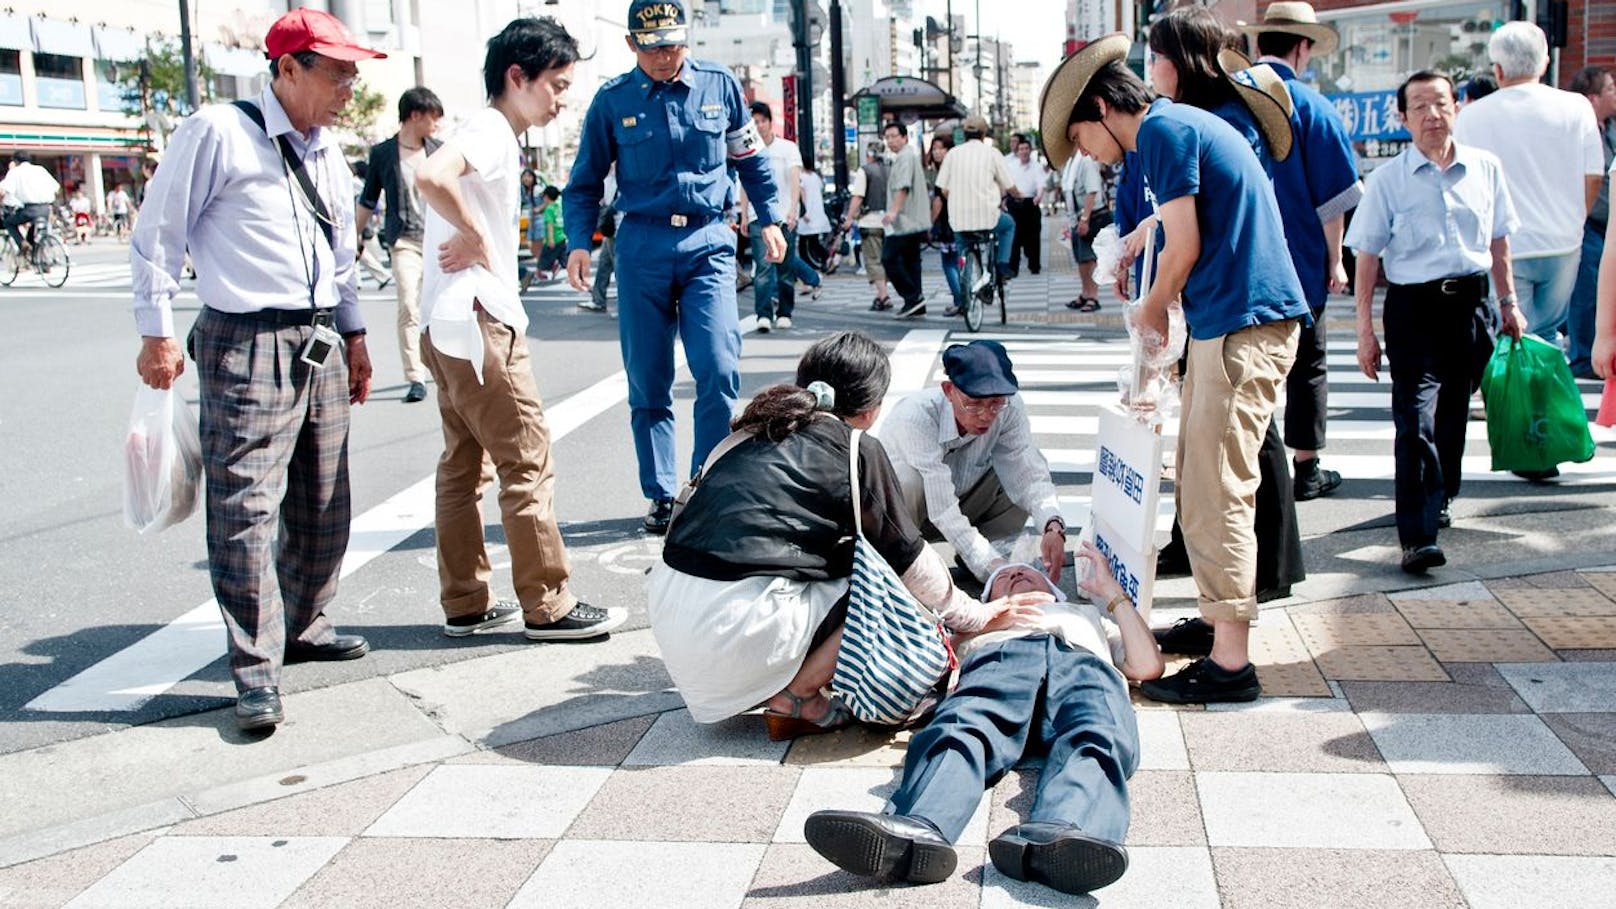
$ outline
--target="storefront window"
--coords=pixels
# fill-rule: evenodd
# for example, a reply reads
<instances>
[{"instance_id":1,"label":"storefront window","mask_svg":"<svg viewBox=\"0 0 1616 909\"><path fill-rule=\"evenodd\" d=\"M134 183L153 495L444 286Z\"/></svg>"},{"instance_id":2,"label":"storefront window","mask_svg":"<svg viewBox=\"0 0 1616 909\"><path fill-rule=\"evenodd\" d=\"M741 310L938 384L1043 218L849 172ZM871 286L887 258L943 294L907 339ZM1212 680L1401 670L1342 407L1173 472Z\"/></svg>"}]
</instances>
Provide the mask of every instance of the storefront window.
<instances>
[{"instance_id":1,"label":"storefront window","mask_svg":"<svg viewBox=\"0 0 1616 909\"><path fill-rule=\"evenodd\" d=\"M0 105L13 106L20 106L24 104L20 66L20 52L15 50L0 50Z\"/></svg>"},{"instance_id":2,"label":"storefront window","mask_svg":"<svg viewBox=\"0 0 1616 909\"><path fill-rule=\"evenodd\" d=\"M122 112L129 109L125 97L129 85L137 76L137 64L100 60L96 60L95 65L97 103L100 110L104 112Z\"/></svg>"},{"instance_id":3,"label":"storefront window","mask_svg":"<svg viewBox=\"0 0 1616 909\"><path fill-rule=\"evenodd\" d=\"M82 70L82 58L52 54L37 53L33 55L39 106L45 108L86 109L85 87Z\"/></svg>"}]
</instances>

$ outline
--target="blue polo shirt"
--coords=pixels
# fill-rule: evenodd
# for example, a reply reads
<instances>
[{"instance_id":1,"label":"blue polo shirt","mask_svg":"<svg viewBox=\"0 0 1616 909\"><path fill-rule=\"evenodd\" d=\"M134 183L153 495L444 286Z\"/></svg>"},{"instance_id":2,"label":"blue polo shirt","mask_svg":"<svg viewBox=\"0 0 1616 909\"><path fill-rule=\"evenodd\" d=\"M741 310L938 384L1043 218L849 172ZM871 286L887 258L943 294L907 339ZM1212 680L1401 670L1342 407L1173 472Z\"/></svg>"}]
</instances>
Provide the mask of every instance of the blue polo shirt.
<instances>
[{"instance_id":1,"label":"blue polo shirt","mask_svg":"<svg viewBox=\"0 0 1616 909\"><path fill-rule=\"evenodd\" d=\"M1289 253L1273 188L1246 139L1217 116L1191 106L1159 99L1152 104L1139 129L1136 144L1149 198L1156 207L1185 196L1194 196L1200 235L1200 252L1183 291L1183 306L1191 338L1207 341L1250 326L1295 318L1311 322L1310 312Z\"/></svg>"}]
</instances>

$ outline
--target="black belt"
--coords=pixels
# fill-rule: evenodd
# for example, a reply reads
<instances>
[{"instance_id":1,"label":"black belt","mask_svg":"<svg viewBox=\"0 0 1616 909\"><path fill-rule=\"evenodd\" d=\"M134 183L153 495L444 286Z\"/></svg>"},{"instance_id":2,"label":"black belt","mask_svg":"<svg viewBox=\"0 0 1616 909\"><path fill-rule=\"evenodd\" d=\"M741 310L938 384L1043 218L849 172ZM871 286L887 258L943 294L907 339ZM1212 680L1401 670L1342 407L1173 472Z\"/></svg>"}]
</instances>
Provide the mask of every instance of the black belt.
<instances>
[{"instance_id":1,"label":"black belt","mask_svg":"<svg viewBox=\"0 0 1616 909\"><path fill-rule=\"evenodd\" d=\"M1391 284L1390 286L1410 293L1472 299L1486 296L1489 288L1489 280L1487 274L1482 271L1468 275L1443 278L1416 284Z\"/></svg>"},{"instance_id":2,"label":"black belt","mask_svg":"<svg viewBox=\"0 0 1616 909\"><path fill-rule=\"evenodd\" d=\"M286 326L304 326L321 325L330 326L334 324L334 307L310 309L276 309L272 308L240 313L222 311L211 307L206 307L208 311L227 318Z\"/></svg>"},{"instance_id":3,"label":"black belt","mask_svg":"<svg viewBox=\"0 0 1616 909\"><path fill-rule=\"evenodd\" d=\"M719 218L720 214L658 214L626 213L624 219L631 221L656 226L682 228L689 226L701 226Z\"/></svg>"}]
</instances>

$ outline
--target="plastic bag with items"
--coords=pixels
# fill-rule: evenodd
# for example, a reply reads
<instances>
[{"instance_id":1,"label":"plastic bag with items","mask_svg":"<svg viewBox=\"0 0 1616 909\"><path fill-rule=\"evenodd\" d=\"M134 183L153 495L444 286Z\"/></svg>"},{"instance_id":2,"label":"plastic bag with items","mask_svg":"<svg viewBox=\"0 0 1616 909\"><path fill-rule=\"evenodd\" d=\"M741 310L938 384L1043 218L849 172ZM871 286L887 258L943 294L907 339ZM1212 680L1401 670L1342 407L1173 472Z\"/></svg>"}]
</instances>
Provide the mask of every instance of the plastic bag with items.
<instances>
[{"instance_id":1,"label":"plastic bag with items","mask_svg":"<svg viewBox=\"0 0 1616 909\"><path fill-rule=\"evenodd\" d=\"M202 474L202 454L196 423L184 402L173 389L159 390L142 385L137 392L124 447L125 474L124 509L126 524L142 534L154 533L185 520L195 510Z\"/></svg>"}]
</instances>

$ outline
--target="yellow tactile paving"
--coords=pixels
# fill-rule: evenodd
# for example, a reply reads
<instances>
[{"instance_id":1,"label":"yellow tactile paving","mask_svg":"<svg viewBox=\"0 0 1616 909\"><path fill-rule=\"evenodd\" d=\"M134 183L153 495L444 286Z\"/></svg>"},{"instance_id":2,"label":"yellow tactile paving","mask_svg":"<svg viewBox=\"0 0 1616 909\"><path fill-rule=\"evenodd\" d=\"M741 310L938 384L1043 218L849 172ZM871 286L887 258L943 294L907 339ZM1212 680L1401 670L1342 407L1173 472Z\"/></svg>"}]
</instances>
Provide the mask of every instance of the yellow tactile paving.
<instances>
[{"instance_id":1,"label":"yellow tactile paving","mask_svg":"<svg viewBox=\"0 0 1616 909\"><path fill-rule=\"evenodd\" d=\"M1287 663L1256 663L1263 696L1270 697L1330 697L1334 694L1313 660L1305 658L1299 662Z\"/></svg>"},{"instance_id":2,"label":"yellow tactile paving","mask_svg":"<svg viewBox=\"0 0 1616 909\"><path fill-rule=\"evenodd\" d=\"M1527 630L1473 629L1427 629L1421 631L1420 635L1437 659L1445 663L1478 662L1538 662L1557 661L1558 657L1536 636Z\"/></svg>"},{"instance_id":3,"label":"yellow tactile paving","mask_svg":"<svg viewBox=\"0 0 1616 909\"><path fill-rule=\"evenodd\" d=\"M1616 599L1616 572L1578 572L1579 576L1584 580L1607 596Z\"/></svg>"},{"instance_id":4,"label":"yellow tactile paving","mask_svg":"<svg viewBox=\"0 0 1616 909\"><path fill-rule=\"evenodd\" d=\"M1395 612L1335 615L1294 615L1290 617L1303 643L1314 656L1345 646L1380 645L1412 645L1420 643L1418 636L1402 616Z\"/></svg>"},{"instance_id":5,"label":"yellow tactile paving","mask_svg":"<svg viewBox=\"0 0 1616 909\"><path fill-rule=\"evenodd\" d=\"M1541 638L1548 646L1557 650L1578 649L1599 649L1616 648L1616 616L1542 616L1523 619L1527 626Z\"/></svg>"},{"instance_id":6,"label":"yellow tactile paving","mask_svg":"<svg viewBox=\"0 0 1616 909\"><path fill-rule=\"evenodd\" d=\"M894 732L855 726L826 734L800 737L793 742L785 758L787 765L825 765L895 767L902 765L912 732L908 730Z\"/></svg>"},{"instance_id":7,"label":"yellow tactile paving","mask_svg":"<svg viewBox=\"0 0 1616 909\"><path fill-rule=\"evenodd\" d=\"M1264 696L1329 697L1333 693L1310 656L1294 623L1301 617L1284 613L1268 613L1253 627L1250 643L1250 659L1257 668Z\"/></svg>"},{"instance_id":8,"label":"yellow tactile paving","mask_svg":"<svg viewBox=\"0 0 1616 909\"><path fill-rule=\"evenodd\" d=\"M1318 667L1326 678L1336 680L1367 681L1450 681L1449 677L1426 648L1422 646L1345 646L1317 656Z\"/></svg>"},{"instance_id":9,"label":"yellow tactile paving","mask_svg":"<svg viewBox=\"0 0 1616 909\"><path fill-rule=\"evenodd\" d=\"M1506 589L1493 591L1498 600L1520 618L1546 616L1616 616L1616 602L1595 589L1589 588L1567 589Z\"/></svg>"},{"instance_id":10,"label":"yellow tactile paving","mask_svg":"<svg viewBox=\"0 0 1616 909\"><path fill-rule=\"evenodd\" d=\"M1404 600L1396 603L1396 607L1410 625L1417 629L1520 629L1522 624L1498 602L1490 599L1469 599L1465 600Z\"/></svg>"}]
</instances>

